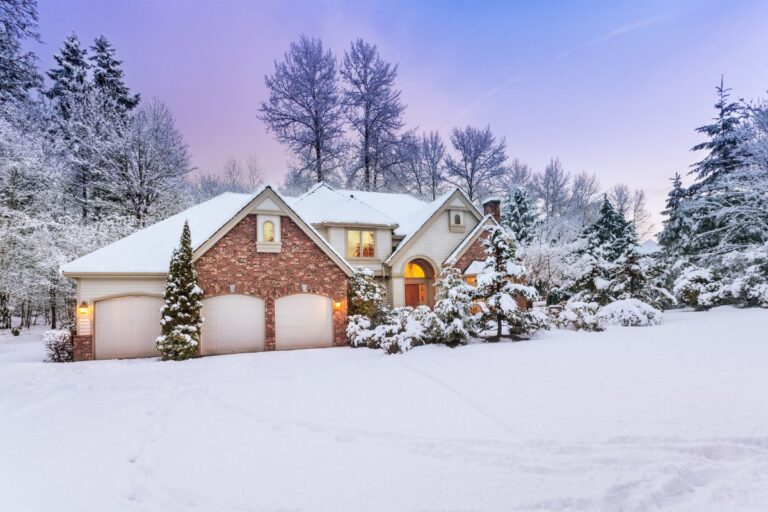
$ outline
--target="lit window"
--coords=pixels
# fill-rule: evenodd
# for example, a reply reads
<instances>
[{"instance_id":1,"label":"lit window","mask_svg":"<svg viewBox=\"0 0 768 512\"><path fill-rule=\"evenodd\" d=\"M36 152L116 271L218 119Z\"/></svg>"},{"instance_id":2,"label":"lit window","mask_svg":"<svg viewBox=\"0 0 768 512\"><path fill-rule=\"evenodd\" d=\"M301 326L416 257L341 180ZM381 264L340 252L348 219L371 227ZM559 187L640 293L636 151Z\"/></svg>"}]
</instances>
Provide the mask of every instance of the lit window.
<instances>
[{"instance_id":1,"label":"lit window","mask_svg":"<svg viewBox=\"0 0 768 512\"><path fill-rule=\"evenodd\" d=\"M263 225L263 242L274 242L275 238L275 234L274 223L271 221L266 221Z\"/></svg>"},{"instance_id":2,"label":"lit window","mask_svg":"<svg viewBox=\"0 0 768 512\"><path fill-rule=\"evenodd\" d=\"M411 262L406 265L405 278L427 278L424 270L419 264Z\"/></svg>"},{"instance_id":3,"label":"lit window","mask_svg":"<svg viewBox=\"0 0 768 512\"><path fill-rule=\"evenodd\" d=\"M373 258L375 255L375 231L369 231L349 230L347 233L347 256L350 258Z\"/></svg>"},{"instance_id":4,"label":"lit window","mask_svg":"<svg viewBox=\"0 0 768 512\"><path fill-rule=\"evenodd\" d=\"M464 279L465 283L475 288L477 284L477 280L476 276L466 276Z\"/></svg>"}]
</instances>

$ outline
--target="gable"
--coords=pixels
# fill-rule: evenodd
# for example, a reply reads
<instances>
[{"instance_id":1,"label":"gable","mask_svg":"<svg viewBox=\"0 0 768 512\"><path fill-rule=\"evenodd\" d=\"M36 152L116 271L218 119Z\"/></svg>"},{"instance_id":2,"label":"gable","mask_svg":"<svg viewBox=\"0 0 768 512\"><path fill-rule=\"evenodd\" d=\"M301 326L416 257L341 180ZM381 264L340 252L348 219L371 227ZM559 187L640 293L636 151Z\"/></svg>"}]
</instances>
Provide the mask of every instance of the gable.
<instances>
[{"instance_id":1,"label":"gable","mask_svg":"<svg viewBox=\"0 0 768 512\"><path fill-rule=\"evenodd\" d=\"M317 230L300 217L271 187L267 186L254 197L252 201L233 217L210 238L193 252L193 260L197 260L210 250L229 232L250 215L255 216L261 212L280 215L288 218L322 251L347 275L352 275L353 271L349 265ZM257 239L255 233L251 244L255 247Z\"/></svg>"}]
</instances>

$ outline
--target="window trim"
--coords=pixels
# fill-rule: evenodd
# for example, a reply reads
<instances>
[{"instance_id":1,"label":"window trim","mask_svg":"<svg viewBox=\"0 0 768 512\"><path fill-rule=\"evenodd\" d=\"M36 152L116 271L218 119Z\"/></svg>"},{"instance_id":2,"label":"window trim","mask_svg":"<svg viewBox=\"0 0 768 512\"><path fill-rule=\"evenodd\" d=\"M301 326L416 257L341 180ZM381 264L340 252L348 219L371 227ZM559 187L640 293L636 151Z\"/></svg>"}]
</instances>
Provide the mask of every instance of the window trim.
<instances>
[{"instance_id":1,"label":"window trim","mask_svg":"<svg viewBox=\"0 0 768 512\"><path fill-rule=\"evenodd\" d=\"M346 249L345 254L347 259L352 260L376 260L376 248L377 244L376 239L376 229L352 228L347 228L345 235L345 241ZM373 256L364 256L360 254L363 252L363 233L365 233L368 232L372 234L373 248ZM350 233L359 233L360 249L356 256L351 256L350 253L350 238L349 240Z\"/></svg>"}]
</instances>

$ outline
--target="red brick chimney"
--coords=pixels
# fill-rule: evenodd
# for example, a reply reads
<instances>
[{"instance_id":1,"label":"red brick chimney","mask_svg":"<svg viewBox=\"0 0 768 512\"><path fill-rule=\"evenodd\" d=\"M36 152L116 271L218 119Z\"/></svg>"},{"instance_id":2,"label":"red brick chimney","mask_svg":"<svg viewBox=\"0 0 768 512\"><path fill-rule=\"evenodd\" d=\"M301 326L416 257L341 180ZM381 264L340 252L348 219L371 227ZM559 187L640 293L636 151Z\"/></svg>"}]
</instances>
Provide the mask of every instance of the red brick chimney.
<instances>
[{"instance_id":1,"label":"red brick chimney","mask_svg":"<svg viewBox=\"0 0 768 512\"><path fill-rule=\"evenodd\" d=\"M484 214L488 215L492 215L494 219L499 223L501 219L501 214L500 210L501 200L499 197L494 197L485 198L482 203Z\"/></svg>"}]
</instances>

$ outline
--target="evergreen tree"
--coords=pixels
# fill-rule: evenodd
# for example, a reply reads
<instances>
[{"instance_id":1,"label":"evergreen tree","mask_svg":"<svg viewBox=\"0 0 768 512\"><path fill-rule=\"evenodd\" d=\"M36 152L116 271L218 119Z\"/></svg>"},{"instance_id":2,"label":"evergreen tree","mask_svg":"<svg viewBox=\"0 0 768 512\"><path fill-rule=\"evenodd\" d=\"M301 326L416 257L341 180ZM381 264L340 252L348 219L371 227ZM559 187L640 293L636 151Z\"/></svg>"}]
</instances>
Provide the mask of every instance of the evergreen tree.
<instances>
[{"instance_id":1,"label":"evergreen tree","mask_svg":"<svg viewBox=\"0 0 768 512\"><path fill-rule=\"evenodd\" d=\"M477 321L475 316L472 312L473 290L464 282L458 269L451 267L445 267L441 273L437 286L436 302L434 312L443 325L441 336L447 345L452 346L465 343L469 336L476 334Z\"/></svg>"},{"instance_id":2,"label":"evergreen tree","mask_svg":"<svg viewBox=\"0 0 768 512\"><path fill-rule=\"evenodd\" d=\"M489 236L483 239L486 260L483 268L477 279L476 296L482 300L483 310L481 317L483 322L495 321L497 332L496 337L501 338L503 323L507 323L511 336L518 336L529 333L544 326L537 315L527 307L539 297L534 287L525 285L526 268L517 260L514 236L500 225L488 226Z\"/></svg>"},{"instance_id":3,"label":"evergreen tree","mask_svg":"<svg viewBox=\"0 0 768 512\"><path fill-rule=\"evenodd\" d=\"M39 41L39 36L37 30L37 6L35 0L19 0L7 1L0 1L0 104L10 101L21 101L26 98L30 89L42 86L42 79L37 70L37 57L31 52L23 52L22 47L22 41L28 39Z\"/></svg>"},{"instance_id":4,"label":"evergreen tree","mask_svg":"<svg viewBox=\"0 0 768 512\"><path fill-rule=\"evenodd\" d=\"M501 224L513 234L518 243L524 245L530 243L534 238L538 221L538 215L527 191L520 187L515 187L511 194L507 195L502 207L501 216Z\"/></svg>"},{"instance_id":5,"label":"evergreen tree","mask_svg":"<svg viewBox=\"0 0 768 512\"><path fill-rule=\"evenodd\" d=\"M192 249L190 229L187 222L185 222L180 241L180 246L174 250L165 287L165 302L161 310L161 329L162 335L156 339L157 350L161 353L162 360L181 360L190 358L198 354L202 321L201 313L203 292L199 285L198 275L193 265L192 258Z\"/></svg>"},{"instance_id":6,"label":"evergreen tree","mask_svg":"<svg viewBox=\"0 0 768 512\"><path fill-rule=\"evenodd\" d=\"M696 131L704 134L710 139L693 147L692 151L708 151L707 155L699 162L694 165L690 173L696 175L697 182L690 187L690 192L695 193L703 186L711 184L722 176L729 174L740 167L743 159L741 141L739 130L742 110L738 103L729 101L730 89L725 88L722 76L720 85L716 87L717 95L717 101L715 107L717 114L712 124L699 127Z\"/></svg>"},{"instance_id":7,"label":"evergreen tree","mask_svg":"<svg viewBox=\"0 0 768 512\"><path fill-rule=\"evenodd\" d=\"M676 173L674 178L672 178L673 186L668 194L665 209L661 212L666 218L664 222L664 227L662 232L659 236L659 242L668 253L677 253L681 251L681 246L685 244L684 238L686 237L689 225L682 209L684 202L688 194L687 190L683 187L680 174Z\"/></svg>"},{"instance_id":8,"label":"evergreen tree","mask_svg":"<svg viewBox=\"0 0 768 512\"><path fill-rule=\"evenodd\" d=\"M90 87L88 75L90 65L87 59L87 50L82 47L76 34L72 33L65 40L63 45L58 54L54 55L57 66L49 71L48 75L52 82L51 88L46 91L46 96L53 101L61 120L67 120L69 112L73 107L73 103L79 103Z\"/></svg>"},{"instance_id":9,"label":"evergreen tree","mask_svg":"<svg viewBox=\"0 0 768 512\"><path fill-rule=\"evenodd\" d=\"M122 62L115 57L115 47L102 35L95 39L94 44L91 48L92 52L90 59L93 69L93 84L114 107L126 112L131 110L139 104L140 94L132 94L124 82L123 71L120 66Z\"/></svg>"},{"instance_id":10,"label":"evergreen tree","mask_svg":"<svg viewBox=\"0 0 768 512\"><path fill-rule=\"evenodd\" d=\"M375 323L379 321L383 315L384 311L384 293L381 285L376 282L373 272L369 269L360 266L349 279L348 288L348 315L361 315L366 317Z\"/></svg>"}]
</instances>

